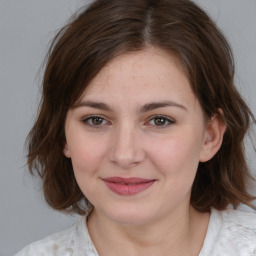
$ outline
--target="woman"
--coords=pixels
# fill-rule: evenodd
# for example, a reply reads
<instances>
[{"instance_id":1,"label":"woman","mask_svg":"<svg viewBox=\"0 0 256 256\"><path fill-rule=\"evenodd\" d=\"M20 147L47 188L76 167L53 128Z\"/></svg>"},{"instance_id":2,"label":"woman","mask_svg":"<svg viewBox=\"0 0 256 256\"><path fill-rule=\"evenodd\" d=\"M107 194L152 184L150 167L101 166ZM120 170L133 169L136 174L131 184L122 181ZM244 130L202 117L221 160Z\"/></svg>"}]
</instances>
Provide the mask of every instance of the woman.
<instances>
[{"instance_id":1,"label":"woman","mask_svg":"<svg viewBox=\"0 0 256 256\"><path fill-rule=\"evenodd\" d=\"M52 44L45 70L41 106L37 120L28 137L29 146L28 165L31 172L39 174L42 179L45 197L50 206L57 210L83 215L80 221L67 230L30 245L16 255L24 255L163 255L256 255L256 215L233 210L242 202L252 207L253 196L246 192L246 185L251 179L245 159L243 147L243 139L251 123L255 121L254 116L235 88L233 80L234 72L232 55L226 40L207 15L190 0L97 0L59 32Z\"/></svg>"}]
</instances>

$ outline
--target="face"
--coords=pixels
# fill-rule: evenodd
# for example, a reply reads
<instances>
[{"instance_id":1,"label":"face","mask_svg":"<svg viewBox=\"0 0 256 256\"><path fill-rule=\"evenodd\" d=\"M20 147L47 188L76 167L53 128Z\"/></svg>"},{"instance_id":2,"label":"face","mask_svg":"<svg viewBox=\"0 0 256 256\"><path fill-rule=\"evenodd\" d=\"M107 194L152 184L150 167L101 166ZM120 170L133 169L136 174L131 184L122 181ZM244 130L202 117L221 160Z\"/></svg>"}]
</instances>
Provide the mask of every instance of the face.
<instances>
[{"instance_id":1,"label":"face","mask_svg":"<svg viewBox=\"0 0 256 256\"><path fill-rule=\"evenodd\" d=\"M211 157L206 146L210 135L200 104L192 91L185 73L181 69L177 60L158 49L147 47L144 51L127 53L119 56L106 65L90 84L80 101L68 112L65 125L66 143L64 150L65 156L71 158L76 179L83 193L94 206L97 213L115 222L127 224L140 224L154 221L179 211L183 211L189 207L191 188L197 169L199 161L206 161Z\"/></svg>"}]
</instances>

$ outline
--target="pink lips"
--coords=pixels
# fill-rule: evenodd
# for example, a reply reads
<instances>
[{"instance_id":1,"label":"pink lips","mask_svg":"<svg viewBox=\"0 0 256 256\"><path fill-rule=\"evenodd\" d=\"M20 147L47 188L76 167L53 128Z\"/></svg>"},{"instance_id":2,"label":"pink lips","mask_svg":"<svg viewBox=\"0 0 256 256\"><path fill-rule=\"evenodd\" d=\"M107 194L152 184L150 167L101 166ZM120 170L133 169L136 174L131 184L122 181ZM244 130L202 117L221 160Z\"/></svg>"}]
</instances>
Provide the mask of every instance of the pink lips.
<instances>
[{"instance_id":1,"label":"pink lips","mask_svg":"<svg viewBox=\"0 0 256 256\"><path fill-rule=\"evenodd\" d=\"M120 195L131 195L136 194L145 190L154 184L155 180L150 179L132 178L111 177L110 177L108 178L106 178L102 179L111 191L112 191Z\"/></svg>"}]
</instances>

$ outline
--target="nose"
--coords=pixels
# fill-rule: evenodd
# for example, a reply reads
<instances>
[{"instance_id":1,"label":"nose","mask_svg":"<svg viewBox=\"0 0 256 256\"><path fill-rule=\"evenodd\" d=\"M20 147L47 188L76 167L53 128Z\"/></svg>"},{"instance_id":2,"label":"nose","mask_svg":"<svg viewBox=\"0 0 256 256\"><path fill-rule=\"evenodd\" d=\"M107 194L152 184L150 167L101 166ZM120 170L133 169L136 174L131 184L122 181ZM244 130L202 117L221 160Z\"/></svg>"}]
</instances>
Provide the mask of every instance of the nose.
<instances>
[{"instance_id":1,"label":"nose","mask_svg":"<svg viewBox=\"0 0 256 256\"><path fill-rule=\"evenodd\" d=\"M109 160L114 163L120 166L121 168L128 169L141 163L145 158L145 153L143 149L138 129L128 124L123 124L115 129L113 133L112 138L111 148L109 152Z\"/></svg>"}]
</instances>

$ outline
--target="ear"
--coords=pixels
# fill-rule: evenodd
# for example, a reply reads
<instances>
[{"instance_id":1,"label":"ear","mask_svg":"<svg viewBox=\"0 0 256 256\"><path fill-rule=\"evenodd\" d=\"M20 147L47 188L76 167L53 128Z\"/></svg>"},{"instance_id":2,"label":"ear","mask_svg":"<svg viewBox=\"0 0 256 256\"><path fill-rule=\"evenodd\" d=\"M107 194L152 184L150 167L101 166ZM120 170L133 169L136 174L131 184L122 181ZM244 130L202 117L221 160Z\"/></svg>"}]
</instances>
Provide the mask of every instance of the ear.
<instances>
[{"instance_id":1,"label":"ear","mask_svg":"<svg viewBox=\"0 0 256 256\"><path fill-rule=\"evenodd\" d=\"M200 158L200 162L205 162L209 160L217 153L220 148L222 144L224 134L226 129L226 124L225 126L223 115L224 117L223 110L218 108L218 112L214 114L207 124L206 125L206 130L204 139L204 143L201 151Z\"/></svg>"},{"instance_id":2,"label":"ear","mask_svg":"<svg viewBox=\"0 0 256 256\"><path fill-rule=\"evenodd\" d=\"M71 157L69 149L67 144L66 142L63 150L63 154L68 158L70 158Z\"/></svg>"}]
</instances>

